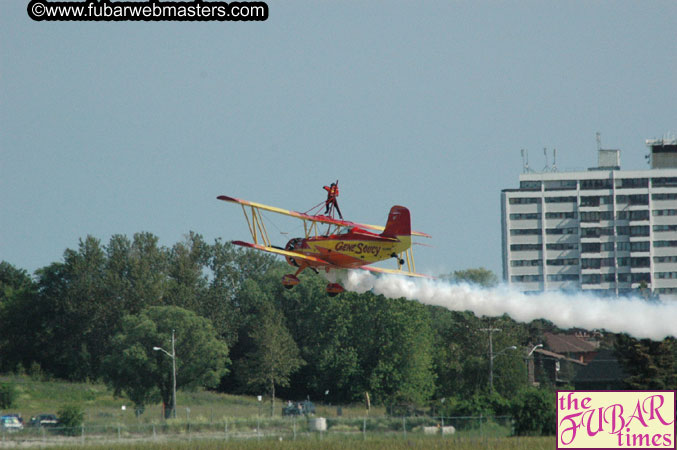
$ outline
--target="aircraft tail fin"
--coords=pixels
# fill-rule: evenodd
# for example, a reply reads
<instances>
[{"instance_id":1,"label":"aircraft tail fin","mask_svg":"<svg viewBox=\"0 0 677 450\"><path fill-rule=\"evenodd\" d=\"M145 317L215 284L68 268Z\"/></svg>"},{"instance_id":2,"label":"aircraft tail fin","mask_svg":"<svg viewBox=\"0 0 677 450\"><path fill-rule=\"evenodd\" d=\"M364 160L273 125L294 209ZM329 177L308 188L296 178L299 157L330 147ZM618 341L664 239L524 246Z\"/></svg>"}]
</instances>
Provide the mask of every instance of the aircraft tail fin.
<instances>
[{"instance_id":1,"label":"aircraft tail fin","mask_svg":"<svg viewBox=\"0 0 677 450\"><path fill-rule=\"evenodd\" d=\"M390 211L385 229L381 235L385 237L411 236L411 229L410 212L406 207L400 206L393 206Z\"/></svg>"}]
</instances>

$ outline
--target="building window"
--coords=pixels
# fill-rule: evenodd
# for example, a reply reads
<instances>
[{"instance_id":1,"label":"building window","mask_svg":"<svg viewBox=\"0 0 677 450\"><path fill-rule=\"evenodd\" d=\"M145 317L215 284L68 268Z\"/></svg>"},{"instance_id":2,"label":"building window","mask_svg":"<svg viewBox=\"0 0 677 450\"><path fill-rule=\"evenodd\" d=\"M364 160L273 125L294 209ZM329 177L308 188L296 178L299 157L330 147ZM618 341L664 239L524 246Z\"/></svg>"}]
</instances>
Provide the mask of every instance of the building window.
<instances>
[{"instance_id":1,"label":"building window","mask_svg":"<svg viewBox=\"0 0 677 450\"><path fill-rule=\"evenodd\" d=\"M577 213L575 212L546 212L546 219L576 219L577 217Z\"/></svg>"},{"instance_id":2,"label":"building window","mask_svg":"<svg viewBox=\"0 0 677 450\"><path fill-rule=\"evenodd\" d=\"M620 184L619 188L623 189L628 188L648 188L648 178L620 178Z\"/></svg>"},{"instance_id":3,"label":"building window","mask_svg":"<svg viewBox=\"0 0 677 450\"><path fill-rule=\"evenodd\" d=\"M578 259L576 258L564 258L560 259L548 259L547 261L547 265L554 266L578 265Z\"/></svg>"},{"instance_id":4,"label":"building window","mask_svg":"<svg viewBox=\"0 0 677 450\"><path fill-rule=\"evenodd\" d=\"M565 197L545 197L545 202L548 203L563 203L576 202L576 197L572 196L569 196Z\"/></svg>"},{"instance_id":5,"label":"building window","mask_svg":"<svg viewBox=\"0 0 677 450\"><path fill-rule=\"evenodd\" d=\"M677 256L657 256L653 258L654 263L673 263L677 262Z\"/></svg>"},{"instance_id":6,"label":"building window","mask_svg":"<svg viewBox=\"0 0 677 450\"><path fill-rule=\"evenodd\" d=\"M580 180L580 186L581 190L600 189L611 189L612 185L610 179L596 179L592 180Z\"/></svg>"},{"instance_id":7,"label":"building window","mask_svg":"<svg viewBox=\"0 0 677 450\"><path fill-rule=\"evenodd\" d=\"M510 198L509 201L510 204L535 204L540 203L540 198L536 197L528 197L526 198L522 197L518 197L516 198Z\"/></svg>"},{"instance_id":8,"label":"building window","mask_svg":"<svg viewBox=\"0 0 677 450\"><path fill-rule=\"evenodd\" d=\"M599 222L600 218L600 212L594 211L590 212L581 212L581 222Z\"/></svg>"},{"instance_id":9,"label":"building window","mask_svg":"<svg viewBox=\"0 0 677 450\"><path fill-rule=\"evenodd\" d=\"M649 236L650 234L650 230L649 226L630 226L630 236Z\"/></svg>"},{"instance_id":10,"label":"building window","mask_svg":"<svg viewBox=\"0 0 677 450\"><path fill-rule=\"evenodd\" d=\"M512 213L514 214L510 214L510 219L513 220L525 220L540 219L541 215L540 213Z\"/></svg>"},{"instance_id":11,"label":"building window","mask_svg":"<svg viewBox=\"0 0 677 450\"><path fill-rule=\"evenodd\" d=\"M600 235L600 228L594 227L590 228L581 228L581 236L585 238L595 237L599 237Z\"/></svg>"},{"instance_id":12,"label":"building window","mask_svg":"<svg viewBox=\"0 0 677 450\"><path fill-rule=\"evenodd\" d=\"M520 184L520 189L523 190L540 190L541 188L541 182L542 181L539 180L535 181L521 181Z\"/></svg>"},{"instance_id":13,"label":"building window","mask_svg":"<svg viewBox=\"0 0 677 450\"><path fill-rule=\"evenodd\" d=\"M657 279L677 279L677 272L656 272L655 275Z\"/></svg>"},{"instance_id":14,"label":"building window","mask_svg":"<svg viewBox=\"0 0 677 450\"><path fill-rule=\"evenodd\" d=\"M546 244L546 249L549 250L578 250L578 244L576 243L548 243L550 244Z\"/></svg>"},{"instance_id":15,"label":"building window","mask_svg":"<svg viewBox=\"0 0 677 450\"><path fill-rule=\"evenodd\" d=\"M601 263L600 258L582 258L581 261L581 265L582 269L598 269L601 267Z\"/></svg>"},{"instance_id":16,"label":"building window","mask_svg":"<svg viewBox=\"0 0 677 450\"><path fill-rule=\"evenodd\" d=\"M613 251L614 249L614 242L603 242L605 243L601 243L601 251Z\"/></svg>"},{"instance_id":17,"label":"building window","mask_svg":"<svg viewBox=\"0 0 677 450\"><path fill-rule=\"evenodd\" d=\"M649 211L647 210L639 210L637 211L630 211L629 214L629 219L633 221L644 220L649 220Z\"/></svg>"},{"instance_id":18,"label":"building window","mask_svg":"<svg viewBox=\"0 0 677 450\"><path fill-rule=\"evenodd\" d=\"M548 275L547 277L548 281L578 281L579 278L578 274L554 274L552 275Z\"/></svg>"},{"instance_id":19,"label":"building window","mask_svg":"<svg viewBox=\"0 0 677 450\"><path fill-rule=\"evenodd\" d=\"M615 274L613 273L608 273L606 274L601 274L601 278L602 282L615 282Z\"/></svg>"},{"instance_id":20,"label":"building window","mask_svg":"<svg viewBox=\"0 0 677 450\"><path fill-rule=\"evenodd\" d=\"M577 232L577 228L575 227L569 227L567 228L547 228L546 230L546 234L551 235L559 235L572 234L576 234Z\"/></svg>"},{"instance_id":21,"label":"building window","mask_svg":"<svg viewBox=\"0 0 677 450\"><path fill-rule=\"evenodd\" d=\"M649 241L642 241L638 242L630 242L630 251L633 252L648 252L650 248L650 244ZM677 241L671 241L676 243L677 243Z\"/></svg>"},{"instance_id":22,"label":"building window","mask_svg":"<svg viewBox=\"0 0 677 450\"><path fill-rule=\"evenodd\" d=\"M631 276L631 282L633 283L637 283L644 282L649 283L650 281L650 273L646 272L647 273L632 273Z\"/></svg>"},{"instance_id":23,"label":"building window","mask_svg":"<svg viewBox=\"0 0 677 450\"><path fill-rule=\"evenodd\" d=\"M630 234L630 227L628 226L618 226L617 225L616 230L617 235L625 236Z\"/></svg>"},{"instance_id":24,"label":"building window","mask_svg":"<svg viewBox=\"0 0 677 450\"><path fill-rule=\"evenodd\" d=\"M533 259L535 260L512 260L510 263L512 267L537 266L539 266L542 264L542 260L538 259Z\"/></svg>"},{"instance_id":25,"label":"building window","mask_svg":"<svg viewBox=\"0 0 677 450\"><path fill-rule=\"evenodd\" d=\"M656 193L652 194L652 200L677 200L677 193Z\"/></svg>"},{"instance_id":26,"label":"building window","mask_svg":"<svg viewBox=\"0 0 677 450\"><path fill-rule=\"evenodd\" d=\"M644 267L650 267L650 258L648 257L632 257L631 260L631 267L635 268Z\"/></svg>"},{"instance_id":27,"label":"building window","mask_svg":"<svg viewBox=\"0 0 677 450\"><path fill-rule=\"evenodd\" d=\"M677 186L677 178L671 177L673 178L659 177L657 178L652 178L652 186L655 187L672 187Z\"/></svg>"},{"instance_id":28,"label":"building window","mask_svg":"<svg viewBox=\"0 0 677 450\"><path fill-rule=\"evenodd\" d=\"M648 194L639 194L637 195L629 195L628 197L628 201L629 205L648 205Z\"/></svg>"},{"instance_id":29,"label":"building window","mask_svg":"<svg viewBox=\"0 0 677 450\"><path fill-rule=\"evenodd\" d=\"M526 251L541 250L542 248L542 244L538 243L536 244L511 244L510 249L512 251Z\"/></svg>"},{"instance_id":30,"label":"building window","mask_svg":"<svg viewBox=\"0 0 677 450\"><path fill-rule=\"evenodd\" d=\"M511 281L516 282L539 282L543 280L543 279L542 275L513 275L515 276L511 276Z\"/></svg>"},{"instance_id":31,"label":"building window","mask_svg":"<svg viewBox=\"0 0 677 450\"><path fill-rule=\"evenodd\" d=\"M617 241L616 246L617 251L630 251L630 243L628 242L618 242Z\"/></svg>"},{"instance_id":32,"label":"building window","mask_svg":"<svg viewBox=\"0 0 677 450\"><path fill-rule=\"evenodd\" d=\"M661 247L677 247L677 240L660 240L658 241L654 241L654 247L658 248Z\"/></svg>"},{"instance_id":33,"label":"building window","mask_svg":"<svg viewBox=\"0 0 677 450\"><path fill-rule=\"evenodd\" d=\"M577 180L552 180L550 181L544 181L544 188L546 191L555 190L575 190L577 187Z\"/></svg>"},{"instance_id":34,"label":"building window","mask_svg":"<svg viewBox=\"0 0 677 450\"><path fill-rule=\"evenodd\" d=\"M677 209L660 209L656 210L653 210L652 214L654 215L652 216L673 216L677 215Z\"/></svg>"},{"instance_id":35,"label":"building window","mask_svg":"<svg viewBox=\"0 0 677 450\"><path fill-rule=\"evenodd\" d=\"M631 274L629 273L621 273L619 274L618 275L618 281L621 282L627 282L627 283L631 282Z\"/></svg>"},{"instance_id":36,"label":"building window","mask_svg":"<svg viewBox=\"0 0 677 450\"><path fill-rule=\"evenodd\" d=\"M584 207L590 207L599 206L600 204L600 197L598 196L582 196L581 199L581 203L580 205Z\"/></svg>"},{"instance_id":37,"label":"building window","mask_svg":"<svg viewBox=\"0 0 677 450\"><path fill-rule=\"evenodd\" d=\"M510 231L511 235L515 236L516 235L540 235L542 230L538 229L511 229Z\"/></svg>"},{"instance_id":38,"label":"building window","mask_svg":"<svg viewBox=\"0 0 677 450\"><path fill-rule=\"evenodd\" d=\"M601 278L600 274L585 274L581 276L581 280L583 284L598 284L601 282Z\"/></svg>"},{"instance_id":39,"label":"building window","mask_svg":"<svg viewBox=\"0 0 677 450\"><path fill-rule=\"evenodd\" d=\"M581 252L584 253L599 253L601 250L601 244L599 243L581 243Z\"/></svg>"},{"instance_id":40,"label":"building window","mask_svg":"<svg viewBox=\"0 0 677 450\"><path fill-rule=\"evenodd\" d=\"M628 220L629 216L628 211L618 211L616 217L617 220Z\"/></svg>"},{"instance_id":41,"label":"building window","mask_svg":"<svg viewBox=\"0 0 677 450\"><path fill-rule=\"evenodd\" d=\"M676 231L677 231L677 224L674 224L670 225L654 225L653 227L653 231L655 232Z\"/></svg>"}]
</instances>

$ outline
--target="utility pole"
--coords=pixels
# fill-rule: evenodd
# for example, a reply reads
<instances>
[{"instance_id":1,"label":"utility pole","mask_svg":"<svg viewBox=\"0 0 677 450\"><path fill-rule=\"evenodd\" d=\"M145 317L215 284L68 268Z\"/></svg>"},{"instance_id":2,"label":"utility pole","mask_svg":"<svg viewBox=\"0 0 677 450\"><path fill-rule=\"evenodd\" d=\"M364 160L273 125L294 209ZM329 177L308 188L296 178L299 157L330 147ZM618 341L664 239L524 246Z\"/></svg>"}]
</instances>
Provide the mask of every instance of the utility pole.
<instances>
[{"instance_id":1,"label":"utility pole","mask_svg":"<svg viewBox=\"0 0 677 450\"><path fill-rule=\"evenodd\" d=\"M493 362L494 358L493 351L493 343L492 336L493 332L500 332L502 329L494 328L484 328L479 330L481 331L488 332L489 338L489 378L490 390L492 393L494 389L493 382Z\"/></svg>"}]
</instances>

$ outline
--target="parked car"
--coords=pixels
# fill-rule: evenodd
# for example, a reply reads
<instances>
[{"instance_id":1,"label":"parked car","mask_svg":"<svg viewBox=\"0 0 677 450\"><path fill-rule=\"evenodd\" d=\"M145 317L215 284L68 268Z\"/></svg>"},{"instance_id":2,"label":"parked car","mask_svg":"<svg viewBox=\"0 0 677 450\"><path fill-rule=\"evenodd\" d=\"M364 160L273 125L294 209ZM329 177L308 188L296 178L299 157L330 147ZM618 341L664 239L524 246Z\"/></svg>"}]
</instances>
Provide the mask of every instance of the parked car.
<instances>
[{"instance_id":1,"label":"parked car","mask_svg":"<svg viewBox=\"0 0 677 450\"><path fill-rule=\"evenodd\" d=\"M19 431L23 429L23 425L16 416L12 415L0 416L0 428L4 431Z\"/></svg>"},{"instance_id":2,"label":"parked car","mask_svg":"<svg viewBox=\"0 0 677 450\"><path fill-rule=\"evenodd\" d=\"M35 427L55 427L58 425L58 421L57 417L53 414L41 414L31 418L29 425Z\"/></svg>"},{"instance_id":3,"label":"parked car","mask_svg":"<svg viewBox=\"0 0 677 450\"><path fill-rule=\"evenodd\" d=\"M310 400L306 400L301 402L293 402L289 401L287 405L282 410L283 416L308 415L315 415L315 406Z\"/></svg>"}]
</instances>

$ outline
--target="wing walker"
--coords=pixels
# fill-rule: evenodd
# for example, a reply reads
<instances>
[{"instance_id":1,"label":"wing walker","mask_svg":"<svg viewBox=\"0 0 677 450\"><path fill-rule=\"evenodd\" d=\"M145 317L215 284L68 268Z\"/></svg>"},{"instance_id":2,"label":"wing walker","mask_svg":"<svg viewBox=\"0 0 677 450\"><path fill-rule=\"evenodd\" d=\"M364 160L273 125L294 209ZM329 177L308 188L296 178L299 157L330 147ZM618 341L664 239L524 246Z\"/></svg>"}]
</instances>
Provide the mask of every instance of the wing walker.
<instances>
[{"instance_id":1,"label":"wing walker","mask_svg":"<svg viewBox=\"0 0 677 450\"><path fill-rule=\"evenodd\" d=\"M298 269L292 274L287 274L282 277L282 284L289 289L300 283L298 275L308 268L318 273L320 269L328 273L332 270L347 269L361 269L379 273L395 274L418 277L428 276L416 273L412 249L412 236L430 238L428 234L411 230L409 209L402 206L393 206L390 210L385 227L356 223L334 217L334 212L338 212L341 217L336 198L338 194L338 181L329 187L324 186L328 193L327 199L304 213L278 208L223 195L217 197L217 199L241 205L252 237L253 243L236 240L233 244L284 256L287 263ZM263 220L262 211L272 212L302 220L305 236L293 238L283 247L272 245ZM393 258L397 261L397 270L370 266L371 264ZM326 290L329 296L335 296L345 290L339 283L328 283ZM326 214L318 214L324 205ZM328 225L324 232L319 231L324 225Z\"/></svg>"}]
</instances>

